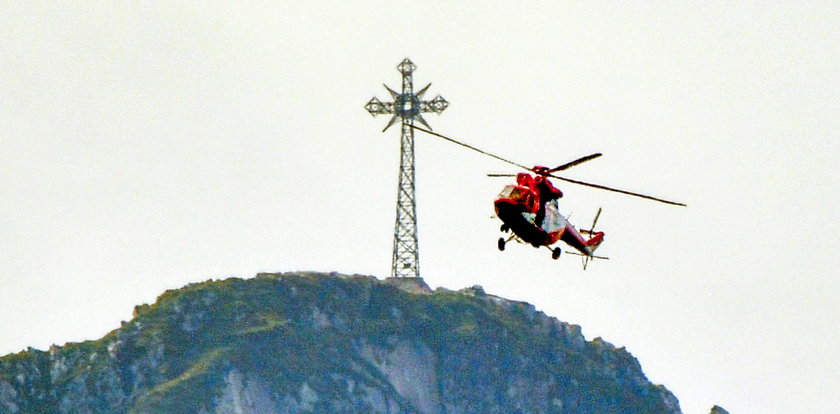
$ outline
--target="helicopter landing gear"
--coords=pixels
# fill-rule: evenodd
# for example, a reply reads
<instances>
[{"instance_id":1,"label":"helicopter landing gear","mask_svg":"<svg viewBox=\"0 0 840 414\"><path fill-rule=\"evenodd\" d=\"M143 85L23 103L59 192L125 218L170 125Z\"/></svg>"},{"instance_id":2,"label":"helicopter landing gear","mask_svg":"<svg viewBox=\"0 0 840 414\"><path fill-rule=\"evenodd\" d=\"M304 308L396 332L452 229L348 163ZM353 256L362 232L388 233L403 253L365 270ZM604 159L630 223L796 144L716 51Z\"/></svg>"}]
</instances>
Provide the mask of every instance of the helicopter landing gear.
<instances>
[{"instance_id":1,"label":"helicopter landing gear","mask_svg":"<svg viewBox=\"0 0 840 414\"><path fill-rule=\"evenodd\" d=\"M557 247L552 250L552 259L557 260L560 256L562 252L562 250L558 247Z\"/></svg>"},{"instance_id":2,"label":"helicopter landing gear","mask_svg":"<svg viewBox=\"0 0 840 414\"><path fill-rule=\"evenodd\" d=\"M504 233L508 232L510 229L506 224L502 224L500 228L500 231Z\"/></svg>"},{"instance_id":3,"label":"helicopter landing gear","mask_svg":"<svg viewBox=\"0 0 840 414\"><path fill-rule=\"evenodd\" d=\"M504 251L505 249L506 241L504 238L500 237L497 244L500 251Z\"/></svg>"}]
</instances>

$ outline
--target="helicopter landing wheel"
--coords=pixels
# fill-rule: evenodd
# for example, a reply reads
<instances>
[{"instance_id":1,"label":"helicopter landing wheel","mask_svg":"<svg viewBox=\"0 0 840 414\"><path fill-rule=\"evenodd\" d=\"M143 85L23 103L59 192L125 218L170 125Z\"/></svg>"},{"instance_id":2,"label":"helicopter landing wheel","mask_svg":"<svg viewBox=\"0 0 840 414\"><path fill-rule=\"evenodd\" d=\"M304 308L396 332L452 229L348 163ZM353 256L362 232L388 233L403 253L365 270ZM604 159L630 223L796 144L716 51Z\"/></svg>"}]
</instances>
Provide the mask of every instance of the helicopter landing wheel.
<instances>
[{"instance_id":1,"label":"helicopter landing wheel","mask_svg":"<svg viewBox=\"0 0 840 414\"><path fill-rule=\"evenodd\" d=\"M500 228L500 231L505 233L509 231L510 229L506 224L502 224Z\"/></svg>"},{"instance_id":2,"label":"helicopter landing wheel","mask_svg":"<svg viewBox=\"0 0 840 414\"><path fill-rule=\"evenodd\" d=\"M498 248L500 251L504 251L505 249L506 242L504 238L499 238L498 241Z\"/></svg>"},{"instance_id":3,"label":"helicopter landing wheel","mask_svg":"<svg viewBox=\"0 0 840 414\"><path fill-rule=\"evenodd\" d=\"M562 250L558 247L557 247L552 250L552 259L557 260L560 256L562 252Z\"/></svg>"}]
</instances>

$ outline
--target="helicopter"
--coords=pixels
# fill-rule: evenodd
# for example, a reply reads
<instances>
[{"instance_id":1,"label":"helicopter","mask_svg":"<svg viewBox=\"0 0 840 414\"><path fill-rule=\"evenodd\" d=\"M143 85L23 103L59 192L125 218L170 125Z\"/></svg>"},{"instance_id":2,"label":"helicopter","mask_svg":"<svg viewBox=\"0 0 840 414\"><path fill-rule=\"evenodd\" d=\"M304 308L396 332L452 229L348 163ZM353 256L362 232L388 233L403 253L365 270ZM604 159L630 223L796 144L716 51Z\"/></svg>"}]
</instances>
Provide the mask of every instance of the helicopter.
<instances>
[{"instance_id":1,"label":"helicopter","mask_svg":"<svg viewBox=\"0 0 840 414\"><path fill-rule=\"evenodd\" d=\"M561 241L573 249L565 252L582 257L584 270L591 259L608 259L607 257L595 255L596 250L604 240L604 232L594 230L602 210L599 208L589 229L577 229L558 211L557 200L564 195L548 178L552 178L575 184L623 194L677 206L686 206L686 204L628 191L571 179L554 174L602 156L599 152L579 158L553 168L537 165L530 168L424 128L410 125L412 128L443 139L515 166L526 171L515 174L487 174L491 177L516 177L515 184L506 185L494 201L495 214L502 222L500 229L503 233L511 233L510 237L499 237L497 244L499 251L504 251L507 243L512 240L538 248L545 247L551 250L551 258L557 260L565 250L554 244Z\"/></svg>"}]
</instances>

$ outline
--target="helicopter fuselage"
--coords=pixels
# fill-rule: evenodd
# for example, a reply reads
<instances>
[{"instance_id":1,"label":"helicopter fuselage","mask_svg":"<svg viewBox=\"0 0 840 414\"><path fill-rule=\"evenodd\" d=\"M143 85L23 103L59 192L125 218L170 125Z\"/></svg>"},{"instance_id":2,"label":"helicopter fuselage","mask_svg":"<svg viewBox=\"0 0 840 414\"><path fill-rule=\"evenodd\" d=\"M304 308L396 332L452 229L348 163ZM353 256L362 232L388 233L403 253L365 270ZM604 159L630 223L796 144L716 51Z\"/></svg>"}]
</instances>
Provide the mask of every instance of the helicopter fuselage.
<instances>
[{"instance_id":1,"label":"helicopter fuselage","mask_svg":"<svg viewBox=\"0 0 840 414\"><path fill-rule=\"evenodd\" d=\"M557 210L556 198L545 202L541 198L533 177L526 173L519 173L516 184L505 186L494 202L495 214L503 221L502 231L511 231L518 240L536 247L550 246L559 241L563 241L584 255L591 256L595 246L586 239ZM500 241L500 250L505 244ZM543 222L537 224L538 219ZM539 212L540 207L543 211Z\"/></svg>"}]
</instances>

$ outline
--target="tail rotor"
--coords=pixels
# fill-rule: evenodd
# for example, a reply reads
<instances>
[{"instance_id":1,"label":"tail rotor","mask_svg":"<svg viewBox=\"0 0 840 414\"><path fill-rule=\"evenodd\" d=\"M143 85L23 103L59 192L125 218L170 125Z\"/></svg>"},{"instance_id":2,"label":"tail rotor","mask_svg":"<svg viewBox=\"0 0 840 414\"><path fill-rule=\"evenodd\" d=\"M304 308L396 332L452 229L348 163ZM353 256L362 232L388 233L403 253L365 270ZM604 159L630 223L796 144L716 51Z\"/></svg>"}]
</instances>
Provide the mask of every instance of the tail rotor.
<instances>
[{"instance_id":1,"label":"tail rotor","mask_svg":"<svg viewBox=\"0 0 840 414\"><path fill-rule=\"evenodd\" d=\"M590 234L593 234L594 230L595 227L600 216L602 210L603 209L599 207L599 208L594 219L591 227L589 231Z\"/></svg>"},{"instance_id":2,"label":"tail rotor","mask_svg":"<svg viewBox=\"0 0 840 414\"><path fill-rule=\"evenodd\" d=\"M588 233L591 235L594 235L594 229L596 225L602 211L602 207L599 207L595 217ZM583 269L586 270L588 264L592 257L591 255L586 255L582 257L584 258Z\"/></svg>"}]
</instances>

